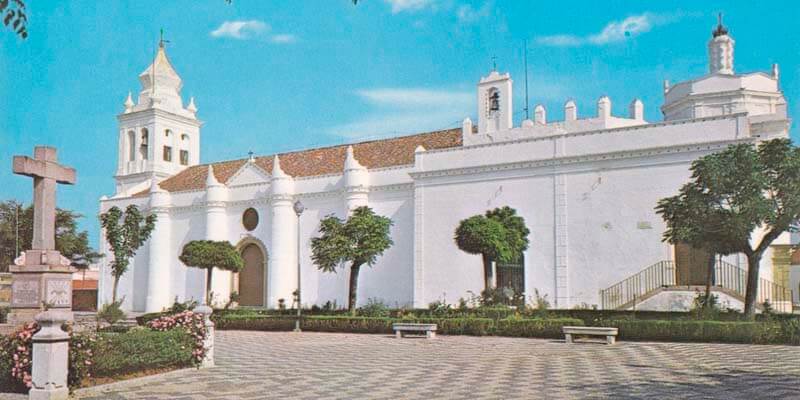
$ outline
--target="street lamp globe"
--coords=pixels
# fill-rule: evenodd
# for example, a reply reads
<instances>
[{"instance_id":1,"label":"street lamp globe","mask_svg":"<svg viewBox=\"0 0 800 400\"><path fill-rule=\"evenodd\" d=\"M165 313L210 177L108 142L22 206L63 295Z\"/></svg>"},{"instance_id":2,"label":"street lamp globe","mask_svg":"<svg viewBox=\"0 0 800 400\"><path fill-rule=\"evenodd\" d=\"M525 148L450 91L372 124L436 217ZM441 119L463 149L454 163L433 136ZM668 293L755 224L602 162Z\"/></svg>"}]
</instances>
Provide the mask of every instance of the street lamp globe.
<instances>
[{"instance_id":1,"label":"street lamp globe","mask_svg":"<svg viewBox=\"0 0 800 400\"><path fill-rule=\"evenodd\" d=\"M294 211L298 217L302 214L305 208L303 204L299 201L299 200L295 202L293 206Z\"/></svg>"}]
</instances>

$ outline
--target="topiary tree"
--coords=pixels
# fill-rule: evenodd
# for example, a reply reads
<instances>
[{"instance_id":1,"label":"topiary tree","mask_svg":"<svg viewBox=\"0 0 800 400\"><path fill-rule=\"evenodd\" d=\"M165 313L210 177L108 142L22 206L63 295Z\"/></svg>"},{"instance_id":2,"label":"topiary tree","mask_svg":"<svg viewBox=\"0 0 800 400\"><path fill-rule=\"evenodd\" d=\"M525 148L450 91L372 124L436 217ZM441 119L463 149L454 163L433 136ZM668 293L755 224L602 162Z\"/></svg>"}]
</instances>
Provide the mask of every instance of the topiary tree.
<instances>
[{"instance_id":1,"label":"topiary tree","mask_svg":"<svg viewBox=\"0 0 800 400\"><path fill-rule=\"evenodd\" d=\"M664 237L666 241L685 240L691 242L714 243L712 250L719 252L743 253L748 258L748 268L745 301L745 314L752 317L755 311L761 258L772 242L786 231L797 231L800 218L800 148L793 146L790 140L781 138L763 142L757 146L750 143L732 145L723 151L705 156L693 162L691 167L692 179L681 188L678 195L661 200L655 209L665 220L667 227ZM764 231L759 240L751 241L753 233L758 228Z\"/></svg>"},{"instance_id":2,"label":"topiary tree","mask_svg":"<svg viewBox=\"0 0 800 400\"><path fill-rule=\"evenodd\" d=\"M111 270L113 278L112 303L117 302L117 291L119 279L127 270L131 259L135 253L150 236L155 226L156 214L151 214L146 217L143 216L135 205L129 205L123 214L121 210L115 206L100 215L101 225L105 232L106 240L111 248L115 258L111 263Z\"/></svg>"},{"instance_id":3,"label":"topiary tree","mask_svg":"<svg viewBox=\"0 0 800 400\"><path fill-rule=\"evenodd\" d=\"M375 214L371 208L364 206L354 209L346 221L333 216L329 216L322 220L319 229L321 236L311 239L312 259L319 269L325 272L336 272L336 267L345 263L350 262L350 269L348 303L348 308L351 312L355 310L359 272L362 265L373 266L379 256L386 250L393 245L390 235L391 219Z\"/></svg>"},{"instance_id":4,"label":"topiary tree","mask_svg":"<svg viewBox=\"0 0 800 400\"><path fill-rule=\"evenodd\" d=\"M185 245L179 258L186 266L197 268L206 269L207 271L205 290L205 298L206 304L211 304L211 296L212 273L214 268L230 271L235 273L241 271L244 267L244 262L239 253L232 244L226 241L197 240L189 242Z\"/></svg>"},{"instance_id":5,"label":"topiary tree","mask_svg":"<svg viewBox=\"0 0 800 400\"><path fill-rule=\"evenodd\" d=\"M528 236L530 232L526 226L524 219L516 214L516 210L507 206L488 211L483 215L476 215L461 221L455 231L454 239L459 249L470 254L481 254L484 268L484 289L490 289L491 285L490 281L492 269L491 265L492 261L511 262L516 261L529 246Z\"/></svg>"}]
</instances>

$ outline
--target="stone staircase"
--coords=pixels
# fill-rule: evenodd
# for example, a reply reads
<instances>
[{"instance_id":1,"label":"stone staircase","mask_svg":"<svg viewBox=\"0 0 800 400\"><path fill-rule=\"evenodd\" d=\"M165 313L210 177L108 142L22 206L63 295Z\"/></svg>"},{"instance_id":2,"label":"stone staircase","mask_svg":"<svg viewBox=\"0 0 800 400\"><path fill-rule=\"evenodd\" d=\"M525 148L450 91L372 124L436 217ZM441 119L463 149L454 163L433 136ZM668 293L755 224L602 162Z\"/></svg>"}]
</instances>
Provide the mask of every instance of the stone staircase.
<instances>
[{"instance_id":1,"label":"stone staircase","mask_svg":"<svg viewBox=\"0 0 800 400\"><path fill-rule=\"evenodd\" d=\"M676 269L673 261L660 261L629 277L605 289L600 291L601 309L612 309L625 310L634 308L639 304L666 291L688 291L705 290L706 287L678 285L676 281ZM729 263L718 261L715 267L714 283L711 291L720 292L743 303L745 297L747 277L747 271ZM792 303L792 291L771 281L761 278L759 284L757 303L759 308L761 304L768 300L777 312L792 313L795 307Z\"/></svg>"}]
</instances>

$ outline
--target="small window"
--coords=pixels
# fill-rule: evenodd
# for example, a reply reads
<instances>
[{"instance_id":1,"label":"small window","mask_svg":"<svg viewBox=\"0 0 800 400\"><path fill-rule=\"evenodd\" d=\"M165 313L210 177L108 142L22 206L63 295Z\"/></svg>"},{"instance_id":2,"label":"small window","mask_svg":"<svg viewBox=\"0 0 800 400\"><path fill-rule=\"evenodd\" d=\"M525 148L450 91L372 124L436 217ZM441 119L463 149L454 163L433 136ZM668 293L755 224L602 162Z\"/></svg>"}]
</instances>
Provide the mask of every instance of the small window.
<instances>
[{"instance_id":1,"label":"small window","mask_svg":"<svg viewBox=\"0 0 800 400\"><path fill-rule=\"evenodd\" d=\"M189 161L189 152L186 150L180 150L180 164L183 165L188 165Z\"/></svg>"},{"instance_id":2,"label":"small window","mask_svg":"<svg viewBox=\"0 0 800 400\"><path fill-rule=\"evenodd\" d=\"M171 131L170 129L166 129L165 132L165 137L170 137L172 132Z\"/></svg>"},{"instance_id":3,"label":"small window","mask_svg":"<svg viewBox=\"0 0 800 400\"><path fill-rule=\"evenodd\" d=\"M190 140L189 139L189 135L184 133L184 134L181 135L181 140L186 141Z\"/></svg>"},{"instance_id":4,"label":"small window","mask_svg":"<svg viewBox=\"0 0 800 400\"><path fill-rule=\"evenodd\" d=\"M249 208L244 211L242 218L242 222L245 229L249 231L253 231L258 226L259 220L259 216L257 211L253 208Z\"/></svg>"},{"instance_id":5,"label":"small window","mask_svg":"<svg viewBox=\"0 0 800 400\"><path fill-rule=\"evenodd\" d=\"M172 160L172 147L168 146L164 146L163 149L163 160L167 162L171 162Z\"/></svg>"}]
</instances>

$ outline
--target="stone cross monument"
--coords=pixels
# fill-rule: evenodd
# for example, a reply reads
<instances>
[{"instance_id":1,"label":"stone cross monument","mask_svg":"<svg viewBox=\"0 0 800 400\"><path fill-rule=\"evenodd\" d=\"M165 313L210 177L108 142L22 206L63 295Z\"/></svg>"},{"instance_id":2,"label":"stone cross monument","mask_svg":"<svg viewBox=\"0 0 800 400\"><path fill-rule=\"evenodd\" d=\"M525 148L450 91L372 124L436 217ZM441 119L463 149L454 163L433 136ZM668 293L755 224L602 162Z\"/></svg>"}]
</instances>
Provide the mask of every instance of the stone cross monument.
<instances>
[{"instance_id":1,"label":"stone cross monument","mask_svg":"<svg viewBox=\"0 0 800 400\"><path fill-rule=\"evenodd\" d=\"M41 146L35 146L34 157L13 156L13 173L32 177L34 182L34 219L32 248L16 260L14 265L9 268L12 273L12 293L11 300L12 314L9 322L17 324L33 321L33 317L40 312L45 304L54 309L71 310L72 291L71 276L73 270L68 259L62 256L55 248L56 188L57 184L74 184L76 180L76 170L57 164L56 148Z\"/></svg>"}]
</instances>

